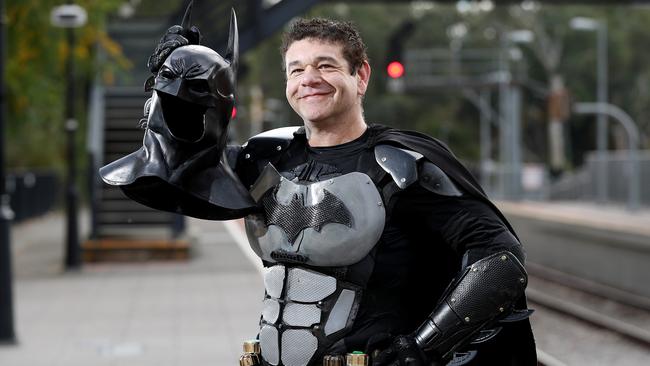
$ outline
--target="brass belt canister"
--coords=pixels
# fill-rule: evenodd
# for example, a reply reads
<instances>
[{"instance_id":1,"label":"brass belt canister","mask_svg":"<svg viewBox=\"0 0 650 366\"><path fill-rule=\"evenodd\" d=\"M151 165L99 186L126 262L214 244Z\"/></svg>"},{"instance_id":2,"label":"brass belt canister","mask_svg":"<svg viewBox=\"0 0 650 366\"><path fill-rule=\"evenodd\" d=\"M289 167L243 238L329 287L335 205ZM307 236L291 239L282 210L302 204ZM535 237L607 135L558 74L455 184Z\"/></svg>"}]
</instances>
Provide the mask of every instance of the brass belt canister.
<instances>
[{"instance_id":1,"label":"brass belt canister","mask_svg":"<svg viewBox=\"0 0 650 366\"><path fill-rule=\"evenodd\" d=\"M323 366L344 366L344 357L340 355L325 355L323 359Z\"/></svg>"},{"instance_id":2,"label":"brass belt canister","mask_svg":"<svg viewBox=\"0 0 650 366\"><path fill-rule=\"evenodd\" d=\"M362 352L361 352L356 351L352 353L348 353L346 357L346 366L368 366L369 364L369 356Z\"/></svg>"},{"instance_id":3,"label":"brass belt canister","mask_svg":"<svg viewBox=\"0 0 650 366\"><path fill-rule=\"evenodd\" d=\"M260 345L258 340L250 340L244 342L243 347L244 354L240 358L239 362L240 366L261 366L260 355Z\"/></svg>"}]
</instances>

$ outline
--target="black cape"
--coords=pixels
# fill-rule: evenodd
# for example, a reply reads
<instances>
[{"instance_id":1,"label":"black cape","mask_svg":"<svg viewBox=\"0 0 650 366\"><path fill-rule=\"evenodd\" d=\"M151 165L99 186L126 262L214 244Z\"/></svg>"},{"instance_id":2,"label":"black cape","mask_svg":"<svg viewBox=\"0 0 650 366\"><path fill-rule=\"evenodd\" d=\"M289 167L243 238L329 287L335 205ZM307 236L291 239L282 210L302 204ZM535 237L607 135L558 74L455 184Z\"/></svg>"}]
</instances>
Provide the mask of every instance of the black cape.
<instances>
[{"instance_id":1,"label":"black cape","mask_svg":"<svg viewBox=\"0 0 650 366\"><path fill-rule=\"evenodd\" d=\"M507 219L489 199L474 177L460 162L446 145L438 140L418 132L395 129L379 125L371 126L369 141L373 145L388 144L420 153L428 160L440 168L467 193L491 207L513 234L517 235ZM469 365L515 365L520 366L537 365L536 347L529 319L514 322L505 324L501 332L494 339L482 344L467 347L467 349L474 349L479 351L476 358ZM527 309L526 299L522 298L517 304L518 309Z\"/></svg>"}]
</instances>

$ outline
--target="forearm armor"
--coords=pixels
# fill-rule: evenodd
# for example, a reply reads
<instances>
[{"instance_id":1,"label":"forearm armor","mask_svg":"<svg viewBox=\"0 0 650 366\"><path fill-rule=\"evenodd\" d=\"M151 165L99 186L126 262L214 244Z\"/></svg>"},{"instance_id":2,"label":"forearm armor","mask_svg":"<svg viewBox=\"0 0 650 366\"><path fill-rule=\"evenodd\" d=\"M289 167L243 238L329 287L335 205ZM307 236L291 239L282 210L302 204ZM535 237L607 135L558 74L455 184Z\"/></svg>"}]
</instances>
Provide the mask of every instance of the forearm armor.
<instances>
[{"instance_id":1,"label":"forearm armor","mask_svg":"<svg viewBox=\"0 0 650 366\"><path fill-rule=\"evenodd\" d=\"M503 251L484 258L467 267L456 281L451 285L449 290L426 321L419 327L415 334L416 342L423 350L433 352L441 357L446 358L459 347L465 344L482 329L507 316L513 309L515 302L523 295L527 282L527 274L521 262L511 252Z\"/></svg>"}]
</instances>

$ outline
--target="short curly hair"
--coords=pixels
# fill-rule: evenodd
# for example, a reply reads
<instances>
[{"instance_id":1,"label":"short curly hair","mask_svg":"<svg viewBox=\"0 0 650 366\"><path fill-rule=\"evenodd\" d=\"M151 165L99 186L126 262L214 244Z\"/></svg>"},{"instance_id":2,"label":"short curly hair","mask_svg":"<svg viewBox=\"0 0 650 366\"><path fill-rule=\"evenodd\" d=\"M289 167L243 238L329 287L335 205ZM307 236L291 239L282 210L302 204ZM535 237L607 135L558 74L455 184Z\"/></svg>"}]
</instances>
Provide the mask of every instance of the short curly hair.
<instances>
[{"instance_id":1,"label":"short curly hair","mask_svg":"<svg viewBox=\"0 0 650 366\"><path fill-rule=\"evenodd\" d=\"M293 42L299 41L305 39L315 39L342 45L343 47L343 56L349 64L351 68L350 72L354 74L358 69L368 58L365 45L358 31L351 22L319 18L305 19L301 18L292 23L289 28L283 35L282 40L281 51L284 67L286 52Z\"/></svg>"}]
</instances>

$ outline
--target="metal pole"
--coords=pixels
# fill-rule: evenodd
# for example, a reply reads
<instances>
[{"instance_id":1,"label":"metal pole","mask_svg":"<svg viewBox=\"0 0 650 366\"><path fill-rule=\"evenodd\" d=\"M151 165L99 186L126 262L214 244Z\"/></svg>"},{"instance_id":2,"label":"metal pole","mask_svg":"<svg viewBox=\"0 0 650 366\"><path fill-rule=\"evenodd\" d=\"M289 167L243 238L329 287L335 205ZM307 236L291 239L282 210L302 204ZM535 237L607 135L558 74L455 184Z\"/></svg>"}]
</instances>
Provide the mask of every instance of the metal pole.
<instances>
[{"instance_id":1,"label":"metal pole","mask_svg":"<svg viewBox=\"0 0 650 366\"><path fill-rule=\"evenodd\" d=\"M250 90L251 103L250 110L250 118L251 136L257 135L262 132L263 128L264 116L264 97L262 89L260 85L254 85Z\"/></svg>"},{"instance_id":2,"label":"metal pole","mask_svg":"<svg viewBox=\"0 0 650 366\"><path fill-rule=\"evenodd\" d=\"M499 191L502 199L507 199L510 192L508 183L509 181L510 166L508 160L510 148L509 118L508 97L508 84L510 81L510 72L507 54L507 43L505 35L501 40L501 47L499 61L499 66L501 77L498 88L499 92L499 114L502 118L499 119L499 160L500 164L499 185Z\"/></svg>"},{"instance_id":3,"label":"metal pole","mask_svg":"<svg viewBox=\"0 0 650 366\"><path fill-rule=\"evenodd\" d=\"M512 195L515 200L521 199L521 184L522 164L521 141L521 91L519 87L515 85L509 85L510 102L509 105L510 111L511 139L511 158L512 170L511 183Z\"/></svg>"},{"instance_id":4,"label":"metal pole","mask_svg":"<svg viewBox=\"0 0 650 366\"><path fill-rule=\"evenodd\" d=\"M608 135L607 114L597 114L597 152L598 180L596 184L598 202L605 203L608 199L608 182L607 165L606 156ZM608 99L608 92L607 88L608 82L608 63L607 40L607 25L603 22L598 22L597 33L597 102L602 103L607 103Z\"/></svg>"},{"instance_id":5,"label":"metal pole","mask_svg":"<svg viewBox=\"0 0 650 366\"><path fill-rule=\"evenodd\" d=\"M66 66L66 114L65 129L67 137L67 149L66 154L68 165L67 173L66 196L66 245L65 266L66 270L75 270L80 268L81 264L81 253L78 234L78 221L77 211L78 191L76 181L76 132L79 124L75 118L74 103L75 94L74 83L74 54L73 52L75 41L73 28L66 28L66 32L68 47L68 52Z\"/></svg>"},{"instance_id":6,"label":"metal pole","mask_svg":"<svg viewBox=\"0 0 650 366\"><path fill-rule=\"evenodd\" d=\"M574 112L580 114L599 114L606 115L621 123L627 134L629 147L628 154L629 158L630 176L628 182L628 209L633 210L639 209L640 203L640 169L638 159L639 134L637 126L633 119L625 112L616 106L606 103L576 103L574 106Z\"/></svg>"},{"instance_id":7,"label":"metal pole","mask_svg":"<svg viewBox=\"0 0 650 366\"><path fill-rule=\"evenodd\" d=\"M490 167L491 161L491 153L492 149L491 142L490 115L483 108L479 108L480 118L480 138L481 142L480 147L480 152L481 160L480 164L481 168L481 184L484 190L491 193L492 189L490 182L491 182L491 171ZM480 106L485 105L489 103L490 93L488 90L482 90L480 94Z\"/></svg>"},{"instance_id":8,"label":"metal pole","mask_svg":"<svg viewBox=\"0 0 650 366\"><path fill-rule=\"evenodd\" d=\"M4 1L0 0L0 343L16 344L16 339L14 329L13 305L12 264L11 257L10 228L9 224L13 217L13 213L9 205L9 197L6 192L5 182L4 129L4 120L6 108L6 99L4 79L5 39L5 27L6 19L4 9Z\"/></svg>"}]
</instances>

